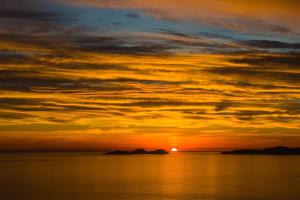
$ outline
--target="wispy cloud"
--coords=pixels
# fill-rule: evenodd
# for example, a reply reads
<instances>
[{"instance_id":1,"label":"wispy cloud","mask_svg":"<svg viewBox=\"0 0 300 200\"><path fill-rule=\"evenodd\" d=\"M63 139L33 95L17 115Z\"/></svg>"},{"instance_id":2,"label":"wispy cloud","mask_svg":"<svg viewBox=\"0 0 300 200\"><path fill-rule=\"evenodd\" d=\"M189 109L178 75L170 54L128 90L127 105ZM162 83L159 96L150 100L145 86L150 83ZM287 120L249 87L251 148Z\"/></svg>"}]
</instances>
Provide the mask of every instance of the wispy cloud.
<instances>
[{"instance_id":1,"label":"wispy cloud","mask_svg":"<svg viewBox=\"0 0 300 200\"><path fill-rule=\"evenodd\" d=\"M284 33L285 32L289 32L289 30L299 32L297 19L299 7L299 2L294 0L289 0L285 1L281 0L276 0L258 1L250 3L244 0L237 0L229 1L223 0L215 2L204 0L194 1L196 0L187 0L184 4L179 0L168 0L164 1L156 0L147 0L142 2L137 0L130 0L122 1L114 0L110 1L100 0L65 0L65 2L79 5L94 6L98 6L103 8L118 9L135 9L144 11L144 12L157 18L161 18L173 20L188 21L206 23L217 25L226 28L248 31L255 29L255 28Z\"/></svg>"},{"instance_id":2,"label":"wispy cloud","mask_svg":"<svg viewBox=\"0 0 300 200\"><path fill-rule=\"evenodd\" d=\"M295 138L299 138L300 104L299 37L296 22L299 4L295 1L270 1L250 3L242 0L213 2L204 0L198 1L188 0L184 4L180 1L121 1L115 0L107 1L67 0L63 2L43 1L14 1L4 1L0 11L0 108L0 135L3 139L0 143L3 149L21 148L21 144L26 142L25 149L40 148L85 149L88 143L93 145L93 150L118 146L129 147L142 143L149 147L163 145L170 146L181 143L186 148L217 148L214 141L221 147L246 146L252 141L253 145L284 144L296 145ZM114 26L119 23L114 29L107 29L107 24ZM123 12L122 19L116 9ZM121 137L129 143L119 142ZM139 20L144 23L139 23L133 20ZM253 139L260 139L258 143Z\"/></svg>"}]
</instances>

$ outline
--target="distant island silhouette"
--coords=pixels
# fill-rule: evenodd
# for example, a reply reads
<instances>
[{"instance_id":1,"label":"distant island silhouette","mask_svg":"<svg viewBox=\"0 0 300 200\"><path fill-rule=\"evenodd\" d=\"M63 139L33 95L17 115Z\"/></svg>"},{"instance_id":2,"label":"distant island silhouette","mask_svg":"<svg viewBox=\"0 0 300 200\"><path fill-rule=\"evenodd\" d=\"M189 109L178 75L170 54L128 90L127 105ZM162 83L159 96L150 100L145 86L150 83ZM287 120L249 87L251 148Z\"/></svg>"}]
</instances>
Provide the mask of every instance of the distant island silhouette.
<instances>
[{"instance_id":1,"label":"distant island silhouette","mask_svg":"<svg viewBox=\"0 0 300 200\"><path fill-rule=\"evenodd\" d=\"M292 148L281 146L276 146L278 147L274 147L263 149L258 150L244 149L229 151L224 151L220 153L222 154L253 154L270 155L300 155L300 148Z\"/></svg>"},{"instance_id":2,"label":"distant island silhouette","mask_svg":"<svg viewBox=\"0 0 300 200\"><path fill-rule=\"evenodd\" d=\"M105 154L112 155L128 155L145 154L156 154L160 155L167 154L169 153L163 149L159 149L151 151L146 151L143 149L137 149L133 151L125 151L117 150L108 152Z\"/></svg>"}]
</instances>

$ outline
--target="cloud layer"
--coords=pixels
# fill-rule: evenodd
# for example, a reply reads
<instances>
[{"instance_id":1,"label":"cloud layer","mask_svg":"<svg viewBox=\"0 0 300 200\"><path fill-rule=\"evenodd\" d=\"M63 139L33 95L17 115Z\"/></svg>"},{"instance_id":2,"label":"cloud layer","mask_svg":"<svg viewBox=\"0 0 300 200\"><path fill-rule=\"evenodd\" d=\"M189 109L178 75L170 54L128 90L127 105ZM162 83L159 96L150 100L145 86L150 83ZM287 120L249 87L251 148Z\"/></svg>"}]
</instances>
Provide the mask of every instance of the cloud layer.
<instances>
[{"instance_id":1,"label":"cloud layer","mask_svg":"<svg viewBox=\"0 0 300 200\"><path fill-rule=\"evenodd\" d=\"M112 0L108 1L104 0L65 0L66 3L76 4L79 5L98 6L103 8L124 9L134 9L141 10L146 13L155 17L174 20L194 22L207 23L222 26L225 28L249 31L254 28L263 29L271 31L280 32L295 31L299 33L298 19L300 6L299 1L293 0L270 0L250 2L246 0L234 0L230 1L222 0L216 2L207 0L188 0L183 3L182 0L168 0L164 1L158 0L147 0L143 1L133 0Z\"/></svg>"},{"instance_id":2,"label":"cloud layer","mask_svg":"<svg viewBox=\"0 0 300 200\"><path fill-rule=\"evenodd\" d=\"M0 122L1 150L58 150L101 150L111 148L131 148L141 144L148 148L167 147L177 145L185 149L211 149L275 145L299 146L300 98L300 62L298 29L296 25L298 2L292 1L269 1L250 3L242 0L213 2L188 0L184 5L181 1L137 1L133 0L89 1L69 0L62 3L50 1L23 1L4 1L0 16ZM195 24L199 24L199 29L195 28ZM255 33L256 29L263 33Z\"/></svg>"}]
</instances>

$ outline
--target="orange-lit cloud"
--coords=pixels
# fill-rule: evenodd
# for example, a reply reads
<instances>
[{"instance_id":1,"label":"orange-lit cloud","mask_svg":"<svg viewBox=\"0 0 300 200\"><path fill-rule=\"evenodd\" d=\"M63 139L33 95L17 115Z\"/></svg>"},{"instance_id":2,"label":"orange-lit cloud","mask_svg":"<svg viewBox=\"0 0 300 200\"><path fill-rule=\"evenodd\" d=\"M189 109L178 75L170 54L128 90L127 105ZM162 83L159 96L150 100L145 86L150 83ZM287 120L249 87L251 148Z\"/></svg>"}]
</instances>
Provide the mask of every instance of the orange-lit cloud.
<instances>
[{"instance_id":1,"label":"orange-lit cloud","mask_svg":"<svg viewBox=\"0 0 300 200\"><path fill-rule=\"evenodd\" d=\"M159 20L150 23L163 23L171 28L163 29L159 24L150 29L144 23L137 28L124 20L124 28L106 29L106 25L117 24L113 22L103 22L92 27L78 23L86 17L72 19L71 15L54 10L40 9L35 0L31 0L27 6L17 6L16 1L6 1L9 8L1 8L7 15L0 15L0 138L0 150L102 150L116 148L130 149L137 147L153 148L177 146L182 150L235 148L240 147L282 145L299 146L300 98L299 43L296 37L298 29L296 25L298 3L294 1L271 1L249 3L241 0L212 2L208 1L137 1L133 0L121 1L67 1L76 4L80 14L86 14L85 10L81 12L81 5L98 6L105 9L118 9L127 12L136 9ZM240 34L229 36L221 31L213 31L206 33L179 29L186 26L186 22L194 23L199 22L229 29L248 31L254 28L251 36ZM254 33L257 29L268 34L282 32L282 37L262 38ZM173 24L166 19L180 21L177 27L172 29Z\"/></svg>"},{"instance_id":2,"label":"orange-lit cloud","mask_svg":"<svg viewBox=\"0 0 300 200\"><path fill-rule=\"evenodd\" d=\"M279 132L274 130L270 132L271 137L287 138L296 136L293 130L298 130L299 114L299 89L297 72L292 72L293 65L281 66L281 59L293 59L280 55L272 55L272 61L275 66L278 58L278 71L274 72L256 65L256 61L264 66L268 66L269 55L263 55L249 58L241 55L232 56L220 55L192 55L138 56L132 55L83 53L78 55L78 59L55 59L39 57L36 59L43 60L36 65L30 64L31 73L26 72L23 65L13 71L2 70L6 75L0 79L4 82L0 101L3 109L0 128L2 132L20 132L33 133L43 132L47 135L33 137L34 141L45 140L52 131L59 131L63 136L51 136L51 138L65 138L68 143L84 141L84 145L89 142L87 130L97 135L96 129L102 130L100 135L107 136L106 143L100 136L98 143L103 145L100 149L108 145L115 146L112 141L116 138L124 138L128 143L128 147L138 145L139 142L148 147L154 147L156 138L165 138L165 143L160 145L172 146L172 138L177 136L179 143L185 143L184 148L190 148L186 141L190 141L192 147L197 148L191 138L198 138L202 147L211 148L217 147L208 141L225 137L224 142L217 145L230 146L228 132L240 135L242 141L244 134L260 138L259 134L265 134L267 129L280 128L287 131ZM70 131L77 134L76 140L72 140L66 133ZM86 69L78 67L84 57L85 66L92 66ZM145 143L144 137L152 137L153 141L149 144ZM204 133L210 140L203 139L208 143L204 146L202 137ZM258 131L251 133L250 127ZM45 142L57 145L50 140ZM124 141L120 146L127 146ZM235 147L240 143L235 142ZM63 143L63 139L58 142Z\"/></svg>"}]
</instances>

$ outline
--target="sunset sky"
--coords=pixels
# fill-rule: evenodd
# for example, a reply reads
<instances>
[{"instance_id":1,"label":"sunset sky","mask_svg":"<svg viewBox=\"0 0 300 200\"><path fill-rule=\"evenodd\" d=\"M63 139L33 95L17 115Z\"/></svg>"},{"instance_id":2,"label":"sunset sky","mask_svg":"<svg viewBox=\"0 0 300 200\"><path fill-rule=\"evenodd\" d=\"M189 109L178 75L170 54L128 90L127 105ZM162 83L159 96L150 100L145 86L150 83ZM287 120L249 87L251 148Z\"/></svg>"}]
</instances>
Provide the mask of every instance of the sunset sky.
<instances>
[{"instance_id":1,"label":"sunset sky","mask_svg":"<svg viewBox=\"0 0 300 200\"><path fill-rule=\"evenodd\" d=\"M1 0L0 13L0 151L98 151L114 149L134 149L140 147L148 149L176 147L180 150L216 150L242 148L258 148L282 145L300 148L300 0L220 0L216 1L208 0Z\"/></svg>"}]
</instances>

